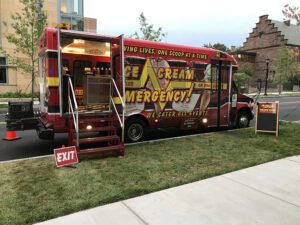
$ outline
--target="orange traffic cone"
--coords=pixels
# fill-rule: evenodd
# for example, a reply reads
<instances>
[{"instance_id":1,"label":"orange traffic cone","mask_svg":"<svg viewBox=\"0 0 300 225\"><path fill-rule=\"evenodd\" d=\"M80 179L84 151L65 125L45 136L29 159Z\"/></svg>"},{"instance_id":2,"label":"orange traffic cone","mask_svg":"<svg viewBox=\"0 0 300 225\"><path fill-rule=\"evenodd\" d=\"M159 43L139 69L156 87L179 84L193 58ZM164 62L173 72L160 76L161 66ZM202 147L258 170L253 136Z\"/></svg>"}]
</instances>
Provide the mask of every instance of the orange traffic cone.
<instances>
[{"instance_id":1,"label":"orange traffic cone","mask_svg":"<svg viewBox=\"0 0 300 225\"><path fill-rule=\"evenodd\" d=\"M2 139L4 140L9 141L11 141L21 139L21 137L17 137L16 131L12 130L7 130L6 133L6 137Z\"/></svg>"}]
</instances>

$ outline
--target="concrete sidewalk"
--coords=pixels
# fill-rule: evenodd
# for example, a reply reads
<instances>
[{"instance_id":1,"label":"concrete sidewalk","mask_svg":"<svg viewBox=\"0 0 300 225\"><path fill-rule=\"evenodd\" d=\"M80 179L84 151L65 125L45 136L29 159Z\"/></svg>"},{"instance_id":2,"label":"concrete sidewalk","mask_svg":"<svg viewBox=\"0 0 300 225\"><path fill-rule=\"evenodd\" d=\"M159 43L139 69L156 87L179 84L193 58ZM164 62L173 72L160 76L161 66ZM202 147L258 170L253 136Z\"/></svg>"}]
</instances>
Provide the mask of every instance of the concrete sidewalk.
<instances>
[{"instance_id":1,"label":"concrete sidewalk","mask_svg":"<svg viewBox=\"0 0 300 225\"><path fill-rule=\"evenodd\" d=\"M241 225L259 224L270 225L300 225L300 156L296 156L280 160L275 161L235 172L177 187L168 189L143 196L95 208L40 223L40 225L87 225L101 224L122 225L142 225L146 224L155 225Z\"/></svg>"}]
</instances>

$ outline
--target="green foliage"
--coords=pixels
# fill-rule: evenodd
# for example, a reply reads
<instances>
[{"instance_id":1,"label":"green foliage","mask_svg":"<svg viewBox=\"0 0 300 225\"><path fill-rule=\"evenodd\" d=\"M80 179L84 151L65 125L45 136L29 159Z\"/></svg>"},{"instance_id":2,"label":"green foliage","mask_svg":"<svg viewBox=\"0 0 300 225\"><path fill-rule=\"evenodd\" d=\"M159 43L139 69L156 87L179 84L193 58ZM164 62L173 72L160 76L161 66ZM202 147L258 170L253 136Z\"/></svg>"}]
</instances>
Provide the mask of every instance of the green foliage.
<instances>
[{"instance_id":1,"label":"green foliage","mask_svg":"<svg viewBox=\"0 0 300 225\"><path fill-rule=\"evenodd\" d=\"M282 12L285 18L289 20L292 19L292 20L296 20L296 21L299 25L300 21L300 12L299 7L295 6L292 6L288 4L286 4L283 9Z\"/></svg>"},{"instance_id":2,"label":"green foliage","mask_svg":"<svg viewBox=\"0 0 300 225\"><path fill-rule=\"evenodd\" d=\"M281 93L283 85L288 83L295 73L295 61L294 56L290 54L287 47L286 46L282 46L280 49L278 54L274 61L275 72L274 83L278 85L279 91L279 93Z\"/></svg>"},{"instance_id":3,"label":"green foliage","mask_svg":"<svg viewBox=\"0 0 300 225\"><path fill-rule=\"evenodd\" d=\"M291 83L294 85L300 85L300 73L298 73L291 78Z\"/></svg>"},{"instance_id":4,"label":"green foliage","mask_svg":"<svg viewBox=\"0 0 300 225\"><path fill-rule=\"evenodd\" d=\"M32 96L32 94L30 93L25 93L20 90L19 91L13 92L9 92L0 94L0 98L31 98ZM33 95L34 98L39 97L39 95L36 91Z\"/></svg>"},{"instance_id":5,"label":"green foliage","mask_svg":"<svg viewBox=\"0 0 300 225\"><path fill-rule=\"evenodd\" d=\"M229 50L229 49L225 44L217 43L213 44L213 45L209 43L210 44L204 44L203 47L211 48L225 52L228 52Z\"/></svg>"},{"instance_id":6,"label":"green foliage","mask_svg":"<svg viewBox=\"0 0 300 225\"><path fill-rule=\"evenodd\" d=\"M10 64L13 64L26 73L31 73L32 77L33 85L34 83L34 78L37 74L38 47L38 39L47 23L47 17L44 11L42 10L43 6L43 0L19 0L23 7L20 12L15 12L11 15L12 23L7 25L7 23L2 23L7 26L11 26L15 32L9 33L6 37L9 43L14 44L15 48L13 53L8 53L2 49L2 51L8 58ZM26 57L25 59L21 56L23 55ZM29 62L26 58L30 58Z\"/></svg>"},{"instance_id":7,"label":"green foliage","mask_svg":"<svg viewBox=\"0 0 300 225\"><path fill-rule=\"evenodd\" d=\"M162 37L163 38L167 36L167 33L163 33L162 31L162 27L160 27L156 30L154 29L154 25L152 24L148 24L147 21L146 17L144 16L143 12L142 12L139 17L140 27L140 33L138 32L136 32L132 35L129 36L132 38L141 39L155 41L162 41Z\"/></svg>"},{"instance_id":8,"label":"green foliage","mask_svg":"<svg viewBox=\"0 0 300 225\"><path fill-rule=\"evenodd\" d=\"M245 87L246 85L249 81L250 80L253 73L253 71L252 67L250 63L245 63L243 64L242 64L237 73L234 74L234 79L235 83L241 92L244 92L246 88Z\"/></svg>"},{"instance_id":9,"label":"green foliage","mask_svg":"<svg viewBox=\"0 0 300 225\"><path fill-rule=\"evenodd\" d=\"M253 68L251 64L252 63L245 63L241 64L241 65L238 71L238 72L247 74L248 76L252 76L253 72Z\"/></svg>"}]
</instances>

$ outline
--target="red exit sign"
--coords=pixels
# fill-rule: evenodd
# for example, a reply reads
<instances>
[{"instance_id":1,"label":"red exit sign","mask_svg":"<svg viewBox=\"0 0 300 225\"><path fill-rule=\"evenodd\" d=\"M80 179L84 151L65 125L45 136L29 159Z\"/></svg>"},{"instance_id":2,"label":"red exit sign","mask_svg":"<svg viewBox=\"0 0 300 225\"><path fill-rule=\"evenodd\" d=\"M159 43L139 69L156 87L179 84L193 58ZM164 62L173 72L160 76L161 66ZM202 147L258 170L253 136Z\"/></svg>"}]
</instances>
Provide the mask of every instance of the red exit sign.
<instances>
[{"instance_id":1,"label":"red exit sign","mask_svg":"<svg viewBox=\"0 0 300 225\"><path fill-rule=\"evenodd\" d=\"M57 167L65 166L70 165L76 163L78 163L78 160L76 148L75 146L72 146L68 147L64 147L56 149L54 149L55 160L56 162Z\"/></svg>"}]
</instances>

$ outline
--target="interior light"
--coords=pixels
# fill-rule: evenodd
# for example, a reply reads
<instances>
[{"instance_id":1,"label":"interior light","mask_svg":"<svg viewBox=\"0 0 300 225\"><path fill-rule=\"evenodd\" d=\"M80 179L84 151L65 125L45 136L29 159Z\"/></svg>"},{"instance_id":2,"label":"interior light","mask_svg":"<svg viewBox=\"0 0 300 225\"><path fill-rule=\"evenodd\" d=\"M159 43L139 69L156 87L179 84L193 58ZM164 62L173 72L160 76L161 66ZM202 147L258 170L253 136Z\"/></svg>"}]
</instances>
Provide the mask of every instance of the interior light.
<instances>
[{"instance_id":1,"label":"interior light","mask_svg":"<svg viewBox=\"0 0 300 225\"><path fill-rule=\"evenodd\" d=\"M154 122L157 123L158 123L158 119L155 119Z\"/></svg>"},{"instance_id":2,"label":"interior light","mask_svg":"<svg viewBox=\"0 0 300 225\"><path fill-rule=\"evenodd\" d=\"M202 121L203 124L205 124L209 121L208 120L207 118L203 118Z\"/></svg>"},{"instance_id":3,"label":"interior light","mask_svg":"<svg viewBox=\"0 0 300 225\"><path fill-rule=\"evenodd\" d=\"M66 46L68 47L64 47L62 50L63 53L69 53L69 52L81 54L85 53L85 49L81 48L70 47Z\"/></svg>"},{"instance_id":4,"label":"interior light","mask_svg":"<svg viewBox=\"0 0 300 225\"><path fill-rule=\"evenodd\" d=\"M87 125L86 128L87 130L91 130L93 127L91 125Z\"/></svg>"},{"instance_id":5,"label":"interior light","mask_svg":"<svg viewBox=\"0 0 300 225\"><path fill-rule=\"evenodd\" d=\"M84 40L80 39L74 39L73 42L75 44L83 44L86 42Z\"/></svg>"}]
</instances>

